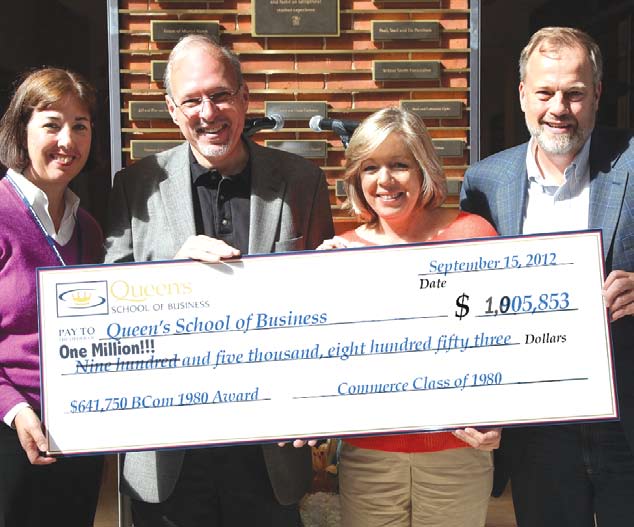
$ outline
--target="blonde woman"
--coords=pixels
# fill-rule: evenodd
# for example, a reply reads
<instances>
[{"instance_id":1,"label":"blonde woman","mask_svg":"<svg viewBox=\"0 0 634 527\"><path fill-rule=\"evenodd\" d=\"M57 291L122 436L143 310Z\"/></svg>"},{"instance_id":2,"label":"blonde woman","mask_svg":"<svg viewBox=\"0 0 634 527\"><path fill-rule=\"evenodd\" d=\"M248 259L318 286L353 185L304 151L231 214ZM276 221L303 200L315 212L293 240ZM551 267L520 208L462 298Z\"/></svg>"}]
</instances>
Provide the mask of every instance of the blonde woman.
<instances>
[{"instance_id":1,"label":"blonde woman","mask_svg":"<svg viewBox=\"0 0 634 527\"><path fill-rule=\"evenodd\" d=\"M343 527L414 526L461 527L484 526L492 482L492 450L499 446L500 430L480 431L469 428L458 431L344 439L340 460L340 490ZM347 206L364 221L359 227L324 242L319 249L422 242L492 236L497 234L493 227L481 217L451 208L441 207L447 196L446 180L440 163L422 119L412 113L395 108L388 108L375 113L362 122L353 135L347 150L344 180L348 197ZM375 287L389 296L389 277L378 278Z\"/></svg>"}]
</instances>

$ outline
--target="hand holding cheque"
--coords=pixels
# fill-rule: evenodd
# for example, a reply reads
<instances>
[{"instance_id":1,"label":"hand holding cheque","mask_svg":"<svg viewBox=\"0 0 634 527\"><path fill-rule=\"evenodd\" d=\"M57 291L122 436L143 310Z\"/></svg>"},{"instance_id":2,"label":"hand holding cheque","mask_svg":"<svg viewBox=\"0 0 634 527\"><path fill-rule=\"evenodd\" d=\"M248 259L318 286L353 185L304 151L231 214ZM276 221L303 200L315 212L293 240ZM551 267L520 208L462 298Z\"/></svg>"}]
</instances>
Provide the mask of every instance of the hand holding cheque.
<instances>
[{"instance_id":1,"label":"hand holding cheque","mask_svg":"<svg viewBox=\"0 0 634 527\"><path fill-rule=\"evenodd\" d=\"M621 270L615 270L610 273L606 279L604 286L604 295L607 306L610 311L611 321L615 321L625 316L634 314L634 273Z\"/></svg>"},{"instance_id":2,"label":"hand holding cheque","mask_svg":"<svg viewBox=\"0 0 634 527\"><path fill-rule=\"evenodd\" d=\"M203 235L196 235L188 238L173 259L190 259L208 263L217 263L224 259L236 258L240 256L240 251L221 240Z\"/></svg>"}]
</instances>

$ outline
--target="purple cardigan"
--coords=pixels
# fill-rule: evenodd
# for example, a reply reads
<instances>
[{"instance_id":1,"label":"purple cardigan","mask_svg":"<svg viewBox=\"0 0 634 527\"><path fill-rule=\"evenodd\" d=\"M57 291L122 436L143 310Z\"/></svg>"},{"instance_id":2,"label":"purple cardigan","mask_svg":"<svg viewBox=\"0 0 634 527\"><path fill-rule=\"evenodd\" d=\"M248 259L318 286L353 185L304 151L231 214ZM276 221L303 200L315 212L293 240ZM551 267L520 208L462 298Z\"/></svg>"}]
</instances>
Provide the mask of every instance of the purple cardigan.
<instances>
[{"instance_id":1,"label":"purple cardigan","mask_svg":"<svg viewBox=\"0 0 634 527\"><path fill-rule=\"evenodd\" d=\"M26 206L7 180L3 177L0 181L0 419L19 402L26 402L39 412L40 408L40 383L38 329L35 267L56 266L60 264L40 229L35 223ZM66 264L95 263L102 261L103 249L103 235L96 221L84 210L78 209L77 222L72 238L65 247L57 246ZM78 261L78 225L81 230L82 250L81 261Z\"/></svg>"}]
</instances>

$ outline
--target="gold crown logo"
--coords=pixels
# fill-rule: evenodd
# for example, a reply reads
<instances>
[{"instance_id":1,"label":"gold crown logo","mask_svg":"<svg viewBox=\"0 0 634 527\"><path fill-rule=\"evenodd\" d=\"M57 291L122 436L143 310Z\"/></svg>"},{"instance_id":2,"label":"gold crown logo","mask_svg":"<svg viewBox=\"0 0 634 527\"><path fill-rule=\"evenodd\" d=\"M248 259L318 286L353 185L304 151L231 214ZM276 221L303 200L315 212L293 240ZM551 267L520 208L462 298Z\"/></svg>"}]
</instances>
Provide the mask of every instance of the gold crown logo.
<instances>
[{"instance_id":1,"label":"gold crown logo","mask_svg":"<svg viewBox=\"0 0 634 527\"><path fill-rule=\"evenodd\" d=\"M90 301L93 294L89 291L75 291L72 295L73 302L78 305L87 305Z\"/></svg>"}]
</instances>

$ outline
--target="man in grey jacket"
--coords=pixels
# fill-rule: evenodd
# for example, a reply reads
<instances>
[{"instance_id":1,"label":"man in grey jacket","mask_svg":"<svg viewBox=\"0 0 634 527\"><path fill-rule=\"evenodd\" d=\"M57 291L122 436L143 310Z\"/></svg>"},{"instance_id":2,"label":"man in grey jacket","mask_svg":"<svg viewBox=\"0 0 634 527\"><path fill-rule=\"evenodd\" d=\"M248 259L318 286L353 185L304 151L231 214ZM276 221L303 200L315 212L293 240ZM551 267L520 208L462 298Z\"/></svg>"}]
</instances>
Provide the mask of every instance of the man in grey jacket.
<instances>
[{"instance_id":1,"label":"man in grey jacket","mask_svg":"<svg viewBox=\"0 0 634 527\"><path fill-rule=\"evenodd\" d=\"M265 253L312 249L334 234L325 177L318 167L297 156L257 145L242 135L249 96L237 56L205 37L191 35L180 41L170 53L165 80L167 105L172 118L187 141L181 146L145 158L116 174L111 199L106 262L138 262L176 258L189 258L212 263L246 254ZM172 451L129 453L125 457L121 481L123 491L131 497L135 527L295 526L300 524L297 503L308 488L312 476L310 448L272 445L244 445Z\"/></svg>"}]
</instances>

